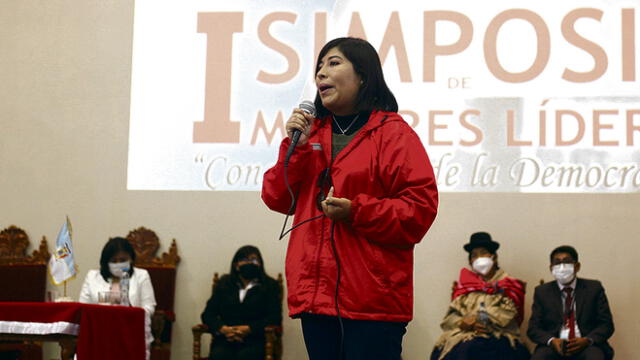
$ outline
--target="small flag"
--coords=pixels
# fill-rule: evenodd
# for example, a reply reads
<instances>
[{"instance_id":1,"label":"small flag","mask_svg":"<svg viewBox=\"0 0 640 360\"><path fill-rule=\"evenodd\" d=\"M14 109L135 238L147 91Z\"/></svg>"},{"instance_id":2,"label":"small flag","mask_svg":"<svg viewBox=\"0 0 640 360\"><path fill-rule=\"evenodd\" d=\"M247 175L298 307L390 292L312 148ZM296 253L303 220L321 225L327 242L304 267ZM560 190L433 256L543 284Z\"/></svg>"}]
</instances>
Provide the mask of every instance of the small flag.
<instances>
[{"instance_id":1,"label":"small flag","mask_svg":"<svg viewBox=\"0 0 640 360\"><path fill-rule=\"evenodd\" d=\"M49 266L49 273L54 284L58 285L62 284L69 279L74 277L77 271L73 254L73 248L71 239L72 235L72 229L68 216L57 237L55 250L50 259Z\"/></svg>"}]
</instances>

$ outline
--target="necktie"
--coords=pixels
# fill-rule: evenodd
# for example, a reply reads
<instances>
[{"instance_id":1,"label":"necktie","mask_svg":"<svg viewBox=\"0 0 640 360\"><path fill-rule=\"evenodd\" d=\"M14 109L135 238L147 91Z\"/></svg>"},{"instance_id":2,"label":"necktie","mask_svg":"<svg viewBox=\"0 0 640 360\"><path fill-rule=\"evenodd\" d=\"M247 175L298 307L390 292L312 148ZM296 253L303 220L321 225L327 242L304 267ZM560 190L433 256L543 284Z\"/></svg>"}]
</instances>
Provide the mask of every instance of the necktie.
<instances>
[{"instance_id":1,"label":"necktie","mask_svg":"<svg viewBox=\"0 0 640 360\"><path fill-rule=\"evenodd\" d=\"M565 287L561 290L566 294L565 303L565 315L564 317L565 323L569 330L569 339L575 339L575 313L573 307L573 298L572 293L573 289L570 287Z\"/></svg>"}]
</instances>

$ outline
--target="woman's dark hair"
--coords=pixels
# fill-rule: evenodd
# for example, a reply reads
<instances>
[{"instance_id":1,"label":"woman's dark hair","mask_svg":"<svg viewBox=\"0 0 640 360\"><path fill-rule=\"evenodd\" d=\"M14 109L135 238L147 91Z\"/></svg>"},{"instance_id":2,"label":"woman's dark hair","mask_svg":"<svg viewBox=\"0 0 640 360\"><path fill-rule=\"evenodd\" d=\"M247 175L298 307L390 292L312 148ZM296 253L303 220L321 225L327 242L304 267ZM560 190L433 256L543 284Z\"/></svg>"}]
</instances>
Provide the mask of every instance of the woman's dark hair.
<instances>
[{"instance_id":1,"label":"woman's dark hair","mask_svg":"<svg viewBox=\"0 0 640 360\"><path fill-rule=\"evenodd\" d=\"M133 274L133 264L136 258L135 252L132 246L129 241L124 238L120 237L113 237L107 242L103 248L100 259L100 272L105 281L109 281L109 278L113 277L110 271L108 263L112 257L121 251L128 253L131 258L132 267L130 267L129 274L131 277Z\"/></svg>"},{"instance_id":2,"label":"woman's dark hair","mask_svg":"<svg viewBox=\"0 0 640 360\"><path fill-rule=\"evenodd\" d=\"M481 248L485 249L488 253L494 256L497 254L497 253L496 249L491 249L485 246L478 246L475 248ZM469 251L468 256L469 261L471 261L472 257L472 251Z\"/></svg>"},{"instance_id":3,"label":"woman's dark hair","mask_svg":"<svg viewBox=\"0 0 640 360\"><path fill-rule=\"evenodd\" d=\"M261 254L258 248L249 244L238 249L235 254L231 262L230 270L230 274L235 280L239 281L240 272L236 269L236 265L240 260L248 258L251 255L255 254L258 258L260 262L260 275L258 276L259 280L263 280L266 275L264 268L264 262Z\"/></svg>"},{"instance_id":4,"label":"woman's dark hair","mask_svg":"<svg viewBox=\"0 0 640 360\"><path fill-rule=\"evenodd\" d=\"M394 112L398 111L397 101L385 82L380 59L376 51L371 44L365 40L351 37L345 37L332 40L325 45L320 52L316 64L316 74L319 68L318 66L321 60L331 49L336 48L352 63L354 70L360 77L363 82L358 93L356 100L356 111L361 112L379 110ZM315 105L318 117L321 118L331 113L323 105L319 93L320 92L316 92Z\"/></svg>"},{"instance_id":5,"label":"woman's dark hair","mask_svg":"<svg viewBox=\"0 0 640 360\"><path fill-rule=\"evenodd\" d=\"M575 248L571 246L567 245L563 245L556 248L551 252L550 257L550 263L553 263L553 259L556 254L562 253L566 253L570 255L576 263L577 261L578 263L578 254Z\"/></svg>"}]
</instances>

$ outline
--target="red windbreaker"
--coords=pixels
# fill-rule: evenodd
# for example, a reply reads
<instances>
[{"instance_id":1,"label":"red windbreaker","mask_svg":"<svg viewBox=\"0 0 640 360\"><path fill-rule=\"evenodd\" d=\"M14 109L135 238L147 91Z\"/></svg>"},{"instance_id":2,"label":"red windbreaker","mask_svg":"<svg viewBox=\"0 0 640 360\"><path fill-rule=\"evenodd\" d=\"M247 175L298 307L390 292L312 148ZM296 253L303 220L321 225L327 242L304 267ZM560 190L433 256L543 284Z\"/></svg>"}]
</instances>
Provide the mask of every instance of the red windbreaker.
<instances>
[{"instance_id":1,"label":"red windbreaker","mask_svg":"<svg viewBox=\"0 0 640 360\"><path fill-rule=\"evenodd\" d=\"M315 120L307 143L296 148L288 167L288 178L294 193L298 195L294 225L323 213L316 208L316 196L319 191L318 180L322 171L329 168L334 189L334 196L352 200L351 215L348 222L337 221L335 225L334 237L341 268L339 303L341 316L353 319L389 321L410 321L413 313L413 248L424 236L436 217L438 201L437 187L430 161L418 136L397 113L374 111L365 125L331 163L331 117ZM286 259L286 275L288 294L289 315L293 317L303 312L336 316L335 299L337 268L330 240L331 221L326 216L302 225L291 232ZM264 174L262 199L270 209L283 213L288 213L291 200L284 181L284 158L291 139L285 138L281 143L278 162Z\"/></svg>"}]
</instances>

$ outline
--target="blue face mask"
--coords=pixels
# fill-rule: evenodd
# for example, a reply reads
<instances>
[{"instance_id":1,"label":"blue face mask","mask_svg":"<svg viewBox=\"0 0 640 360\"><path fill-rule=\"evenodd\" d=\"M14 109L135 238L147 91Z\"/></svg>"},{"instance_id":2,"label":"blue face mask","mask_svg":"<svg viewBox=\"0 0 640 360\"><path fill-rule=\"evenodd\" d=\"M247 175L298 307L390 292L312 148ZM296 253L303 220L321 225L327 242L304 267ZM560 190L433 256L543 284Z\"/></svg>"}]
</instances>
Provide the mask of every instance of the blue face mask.
<instances>
[{"instance_id":1,"label":"blue face mask","mask_svg":"<svg viewBox=\"0 0 640 360\"><path fill-rule=\"evenodd\" d=\"M121 278L124 276L124 273L129 271L131 264L130 266L130 261L124 261L126 262L114 263L108 263L109 269L112 275L116 277Z\"/></svg>"}]
</instances>

